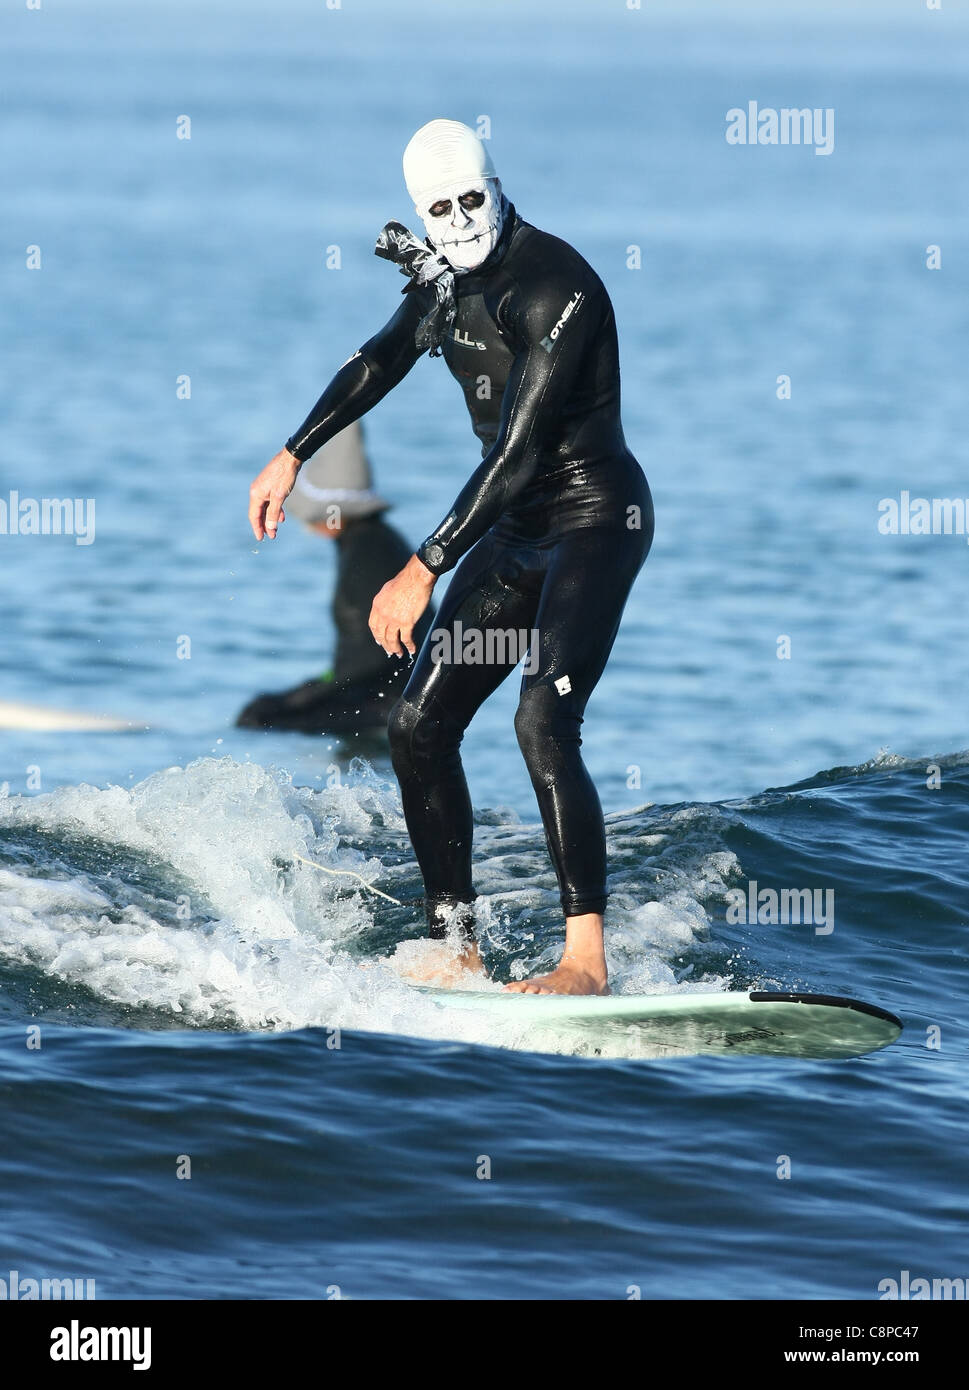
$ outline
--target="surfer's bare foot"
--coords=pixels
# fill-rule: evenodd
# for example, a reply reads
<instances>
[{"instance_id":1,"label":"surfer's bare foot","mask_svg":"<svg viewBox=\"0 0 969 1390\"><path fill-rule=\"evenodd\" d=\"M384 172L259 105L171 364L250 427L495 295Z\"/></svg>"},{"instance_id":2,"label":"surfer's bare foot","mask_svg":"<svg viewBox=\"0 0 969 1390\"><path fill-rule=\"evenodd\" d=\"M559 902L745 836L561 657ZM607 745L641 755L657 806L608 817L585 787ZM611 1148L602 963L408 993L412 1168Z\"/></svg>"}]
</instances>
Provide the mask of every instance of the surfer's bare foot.
<instances>
[{"instance_id":1,"label":"surfer's bare foot","mask_svg":"<svg viewBox=\"0 0 969 1390\"><path fill-rule=\"evenodd\" d=\"M610 993L606 975L569 963L564 958L556 970L547 975L510 984L505 987L506 991L533 994L604 995Z\"/></svg>"},{"instance_id":2,"label":"surfer's bare foot","mask_svg":"<svg viewBox=\"0 0 969 1390\"><path fill-rule=\"evenodd\" d=\"M566 919L566 945L559 966L549 974L509 984L505 987L506 991L533 994L603 995L609 994L608 978L603 943L603 916L591 913Z\"/></svg>"},{"instance_id":3,"label":"surfer's bare foot","mask_svg":"<svg viewBox=\"0 0 969 1390\"><path fill-rule=\"evenodd\" d=\"M475 988L467 977L485 975L485 967L476 942L472 941L459 945L445 939L420 938L399 944L393 956L377 963L389 965L402 978L411 983L447 988Z\"/></svg>"},{"instance_id":4,"label":"surfer's bare foot","mask_svg":"<svg viewBox=\"0 0 969 1390\"><path fill-rule=\"evenodd\" d=\"M483 974L485 973L485 966L476 941L469 941L458 954L458 964L462 969Z\"/></svg>"}]
</instances>

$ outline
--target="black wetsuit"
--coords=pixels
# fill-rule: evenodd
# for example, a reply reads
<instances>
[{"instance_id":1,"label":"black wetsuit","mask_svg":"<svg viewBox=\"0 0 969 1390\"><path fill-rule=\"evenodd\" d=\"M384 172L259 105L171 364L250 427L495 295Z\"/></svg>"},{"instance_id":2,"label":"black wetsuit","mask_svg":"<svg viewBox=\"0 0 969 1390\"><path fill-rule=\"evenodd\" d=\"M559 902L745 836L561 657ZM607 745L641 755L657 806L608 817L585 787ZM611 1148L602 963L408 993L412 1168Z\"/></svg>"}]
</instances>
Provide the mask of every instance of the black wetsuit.
<instances>
[{"instance_id":1,"label":"black wetsuit","mask_svg":"<svg viewBox=\"0 0 969 1390\"><path fill-rule=\"evenodd\" d=\"M457 313L443 342L443 356L462 389L484 456L440 526L422 543L417 555L437 575L458 567L388 728L408 828L424 881L429 925L437 935L452 905L474 901L471 870L472 808L458 753L463 733L479 706L516 665L522 650L499 640L507 630L535 632L514 725L538 801L566 916L604 910L607 895L605 839L600 800L580 756L580 728L587 701L605 666L631 586L646 557L653 537L653 509L647 481L622 434L617 334L612 304L597 274L571 246L519 219L510 207L498 245L480 268L454 278ZM414 333L435 305L434 289L412 281L396 314L338 373L288 447L301 460L371 407L407 374L421 352ZM482 634L477 655L468 657L468 634ZM435 637L451 634L450 650Z\"/></svg>"},{"instance_id":2,"label":"black wetsuit","mask_svg":"<svg viewBox=\"0 0 969 1390\"><path fill-rule=\"evenodd\" d=\"M249 703L238 716L238 726L265 727L310 733L349 734L386 728L391 709L407 682L411 661L388 656L373 640L367 623L375 594L405 566L413 550L399 532L378 514L347 521L335 540L338 551L338 568L332 611L337 640L331 671L287 691L261 695ZM431 627L434 611L430 605L414 632L416 641L421 642Z\"/></svg>"}]
</instances>

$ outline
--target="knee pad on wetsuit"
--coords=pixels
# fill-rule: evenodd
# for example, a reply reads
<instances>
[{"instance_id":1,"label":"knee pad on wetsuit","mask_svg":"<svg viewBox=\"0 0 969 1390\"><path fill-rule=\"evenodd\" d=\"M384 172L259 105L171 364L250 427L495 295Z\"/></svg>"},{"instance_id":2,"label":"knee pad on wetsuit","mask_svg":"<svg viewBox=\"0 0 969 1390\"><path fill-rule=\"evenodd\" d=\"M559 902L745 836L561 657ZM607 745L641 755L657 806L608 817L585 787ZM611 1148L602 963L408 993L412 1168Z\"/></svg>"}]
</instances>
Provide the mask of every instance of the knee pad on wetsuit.
<instances>
[{"instance_id":1,"label":"knee pad on wetsuit","mask_svg":"<svg viewBox=\"0 0 969 1390\"><path fill-rule=\"evenodd\" d=\"M452 721L417 706L402 696L392 708L388 720L388 730L393 766L399 779L405 778L411 773L434 766L446 753L459 745L464 731Z\"/></svg>"}]
</instances>

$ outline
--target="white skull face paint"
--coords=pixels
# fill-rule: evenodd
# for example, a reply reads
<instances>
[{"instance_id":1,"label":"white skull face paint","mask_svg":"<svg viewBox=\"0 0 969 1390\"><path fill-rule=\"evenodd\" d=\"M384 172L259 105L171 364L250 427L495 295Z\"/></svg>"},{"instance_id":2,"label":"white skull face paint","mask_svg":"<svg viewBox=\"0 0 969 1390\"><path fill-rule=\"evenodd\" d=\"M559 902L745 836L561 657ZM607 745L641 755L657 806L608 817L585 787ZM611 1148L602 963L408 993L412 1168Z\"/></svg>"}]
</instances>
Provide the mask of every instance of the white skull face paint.
<instances>
[{"instance_id":1,"label":"white skull face paint","mask_svg":"<svg viewBox=\"0 0 969 1390\"><path fill-rule=\"evenodd\" d=\"M429 238L437 251L445 257L454 269L467 271L480 265L493 251L501 231L501 198L500 185L497 179L487 178L444 188L440 188L425 196L417 207Z\"/></svg>"},{"instance_id":2,"label":"white skull face paint","mask_svg":"<svg viewBox=\"0 0 969 1390\"><path fill-rule=\"evenodd\" d=\"M423 126L410 140L402 158L405 182L432 245L456 271L468 271L480 265L494 249L501 232L504 199L493 163L485 143L467 126L449 119L436 119Z\"/></svg>"}]
</instances>

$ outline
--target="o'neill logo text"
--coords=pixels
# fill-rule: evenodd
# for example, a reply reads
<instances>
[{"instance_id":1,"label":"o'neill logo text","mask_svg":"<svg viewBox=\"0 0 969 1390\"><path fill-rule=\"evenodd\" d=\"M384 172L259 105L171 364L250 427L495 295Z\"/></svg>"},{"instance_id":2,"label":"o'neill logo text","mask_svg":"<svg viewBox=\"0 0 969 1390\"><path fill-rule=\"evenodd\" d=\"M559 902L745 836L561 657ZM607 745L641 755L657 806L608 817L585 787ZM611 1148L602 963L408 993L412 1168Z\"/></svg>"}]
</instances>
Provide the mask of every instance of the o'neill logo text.
<instances>
[{"instance_id":1,"label":"o'neill logo text","mask_svg":"<svg viewBox=\"0 0 969 1390\"><path fill-rule=\"evenodd\" d=\"M568 301L555 325L549 334L541 339L541 346L550 354L564 325L579 306L584 298L583 291L576 291L572 298Z\"/></svg>"}]
</instances>

